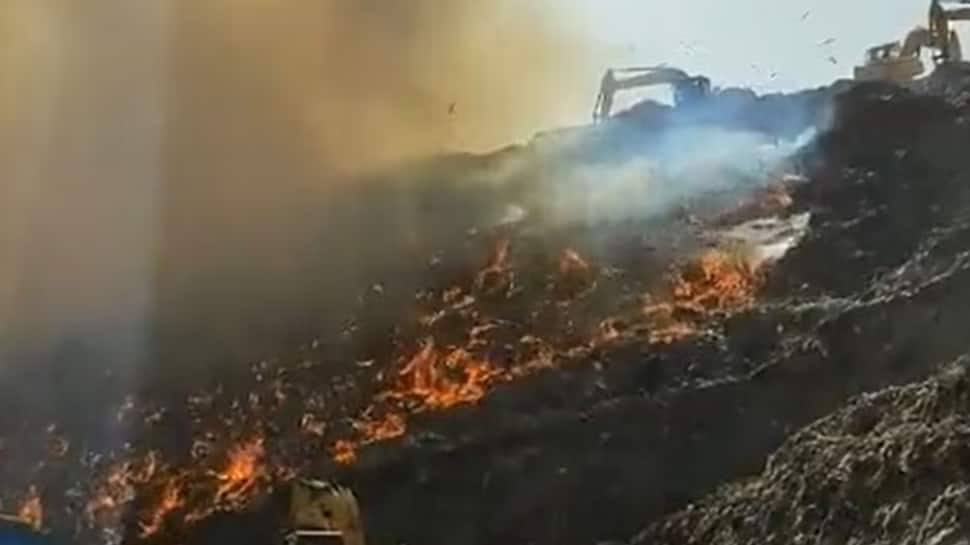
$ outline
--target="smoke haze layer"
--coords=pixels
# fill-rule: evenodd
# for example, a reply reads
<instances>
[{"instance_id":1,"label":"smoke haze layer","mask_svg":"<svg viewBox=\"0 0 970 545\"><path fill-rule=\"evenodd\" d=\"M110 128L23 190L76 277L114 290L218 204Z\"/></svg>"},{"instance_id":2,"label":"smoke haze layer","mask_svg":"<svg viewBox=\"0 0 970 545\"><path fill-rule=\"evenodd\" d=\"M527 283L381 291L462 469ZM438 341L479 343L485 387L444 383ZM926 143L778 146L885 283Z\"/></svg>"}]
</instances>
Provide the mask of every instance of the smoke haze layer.
<instances>
[{"instance_id":1,"label":"smoke haze layer","mask_svg":"<svg viewBox=\"0 0 970 545\"><path fill-rule=\"evenodd\" d=\"M581 42L569 35L553 2L532 3L416 0L412 2L270 2L262 0L177 0L138 7L120 0L12 0L1 7L0 104L3 168L0 192L0 333L6 341L88 334L107 327L115 344L124 337L122 359L146 348L145 332L153 322L213 315L194 307L221 307L220 314L242 311L225 302L245 300L277 310L305 297L304 289L327 289L305 279L320 255L329 255L327 272L336 286L368 265L355 249L366 243L345 229L339 237L320 234L375 221L366 206L335 220L334 187L345 187L350 174L401 159L457 148L484 149L525 137L536 128L586 104L589 92L561 92L577 86L584 56Z\"/></svg>"}]
</instances>

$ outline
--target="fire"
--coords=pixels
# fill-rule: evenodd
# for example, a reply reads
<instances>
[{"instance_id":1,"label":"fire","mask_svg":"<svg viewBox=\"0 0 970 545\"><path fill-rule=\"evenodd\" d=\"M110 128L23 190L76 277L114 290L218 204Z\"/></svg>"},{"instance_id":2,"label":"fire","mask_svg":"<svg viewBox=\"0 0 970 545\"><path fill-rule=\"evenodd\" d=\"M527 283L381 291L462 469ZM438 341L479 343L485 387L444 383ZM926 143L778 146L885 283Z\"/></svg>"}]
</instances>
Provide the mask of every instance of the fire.
<instances>
[{"instance_id":1,"label":"fire","mask_svg":"<svg viewBox=\"0 0 970 545\"><path fill-rule=\"evenodd\" d=\"M216 478L220 483L215 494L215 504L239 505L247 501L261 479L266 476L266 469L263 463L263 459L265 454L263 438L258 436L249 440L241 442L230 449L227 463L224 469L216 474Z\"/></svg>"},{"instance_id":2,"label":"fire","mask_svg":"<svg viewBox=\"0 0 970 545\"><path fill-rule=\"evenodd\" d=\"M158 466L157 454L153 450L140 459L124 461L110 466L103 479L94 488L85 510L89 524L105 527L112 527L120 524L123 507L133 501L136 495L137 487L149 483L154 476Z\"/></svg>"},{"instance_id":3,"label":"fire","mask_svg":"<svg viewBox=\"0 0 970 545\"><path fill-rule=\"evenodd\" d=\"M182 475L165 482L157 504L142 519L139 524L141 537L148 537L157 533L161 528L167 516L174 511L184 506L185 502L183 495L183 490Z\"/></svg>"},{"instance_id":4,"label":"fire","mask_svg":"<svg viewBox=\"0 0 970 545\"><path fill-rule=\"evenodd\" d=\"M446 409L456 405L478 401L484 394L487 385L502 375L501 371L497 370L487 361L473 356L463 348L457 348L445 353L436 350L434 340L429 338L424 342L422 347L398 373L397 379L390 389L381 395L379 399L393 399L415 406L415 411Z\"/></svg>"},{"instance_id":5,"label":"fire","mask_svg":"<svg viewBox=\"0 0 970 545\"><path fill-rule=\"evenodd\" d=\"M712 249L704 252L671 278L669 299L658 302L650 302L643 307L643 312L654 325L649 334L651 342L666 344L696 333L696 323L720 315L730 314L745 309L752 303L763 278L760 270L754 267L739 254L730 254L722 250Z\"/></svg>"},{"instance_id":6,"label":"fire","mask_svg":"<svg viewBox=\"0 0 970 545\"><path fill-rule=\"evenodd\" d=\"M402 351L388 356L371 354L359 360L350 387L354 394L358 376L374 377L373 398L350 402L350 429L342 425L348 407L343 400L294 382L288 368L260 364L254 370L257 386L242 395L219 386L209 391L191 393L186 399L193 432L182 451L163 461L154 451L143 454L128 450L92 461L97 475L88 495L85 514L89 529L119 531L130 519L137 523L141 538L163 535L167 523L190 525L217 512L243 509L275 483L294 477L302 464L293 462L292 440L326 445L326 452L337 464L356 464L361 447L404 436L414 415L477 403L496 387L569 362L589 361L588 355L618 342L665 344L693 335L720 317L742 310L752 303L763 279L762 271L737 253L722 249L704 251L673 272L642 307L635 298L644 291L640 283L626 283L637 271L613 273L608 264L591 263L572 248L561 252L557 261L538 260L512 263L508 236L494 242L485 267L474 277L424 290L417 299L421 307L394 342L404 341ZM147 428L178 413L128 397L118 414L126 423L139 415ZM38 526L44 518L39 495L32 487L19 516ZM81 453L81 446L56 437L50 444L48 456L66 459ZM389 369L367 369L391 361ZM267 437L281 437L279 443L267 444ZM48 503L48 518L59 507ZM487 297L498 292L505 298Z\"/></svg>"},{"instance_id":7,"label":"fire","mask_svg":"<svg viewBox=\"0 0 970 545\"><path fill-rule=\"evenodd\" d=\"M260 489L260 485L273 477L265 464L264 438L260 435L255 435L250 438L233 445L229 450L223 467L217 471L210 470L206 473L215 479L217 486L209 499L200 506L185 516L185 522L192 523L203 519L218 511L233 511L243 509Z\"/></svg>"},{"instance_id":8,"label":"fire","mask_svg":"<svg viewBox=\"0 0 970 545\"><path fill-rule=\"evenodd\" d=\"M689 310L693 310L700 313L723 312L740 308L751 302L760 282L760 276L750 266L747 261L739 256L733 256L719 250L707 250L681 274L674 281L673 293L676 306Z\"/></svg>"},{"instance_id":9,"label":"fire","mask_svg":"<svg viewBox=\"0 0 970 545\"><path fill-rule=\"evenodd\" d=\"M352 441L345 439L338 440L331 446L330 451L331 456L335 462L342 464L349 464L354 463L357 459L356 446Z\"/></svg>"},{"instance_id":10,"label":"fire","mask_svg":"<svg viewBox=\"0 0 970 545\"><path fill-rule=\"evenodd\" d=\"M362 444L367 444L392 439L400 436L404 434L406 430L406 423L404 417L400 414L390 412L381 418L364 420L356 423L355 427L363 438Z\"/></svg>"},{"instance_id":11,"label":"fire","mask_svg":"<svg viewBox=\"0 0 970 545\"><path fill-rule=\"evenodd\" d=\"M18 518L36 529L40 529L43 524L43 505L39 494L35 486L30 486L26 495L18 511Z\"/></svg>"}]
</instances>

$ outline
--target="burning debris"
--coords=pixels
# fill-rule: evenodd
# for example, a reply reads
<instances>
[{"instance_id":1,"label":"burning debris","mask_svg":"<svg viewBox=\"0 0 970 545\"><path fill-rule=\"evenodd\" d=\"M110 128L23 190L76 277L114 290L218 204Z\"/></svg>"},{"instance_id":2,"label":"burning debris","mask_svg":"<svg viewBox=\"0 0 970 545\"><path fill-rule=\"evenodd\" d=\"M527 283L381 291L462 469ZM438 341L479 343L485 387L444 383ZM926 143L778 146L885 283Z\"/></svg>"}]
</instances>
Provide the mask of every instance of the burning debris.
<instances>
[{"instance_id":1,"label":"burning debris","mask_svg":"<svg viewBox=\"0 0 970 545\"><path fill-rule=\"evenodd\" d=\"M18 518L32 527L39 530L43 525L43 507L39 493L35 486L30 486L18 512Z\"/></svg>"},{"instance_id":2,"label":"burning debris","mask_svg":"<svg viewBox=\"0 0 970 545\"><path fill-rule=\"evenodd\" d=\"M810 300L796 309L770 290L791 281L827 289L831 273L809 265L830 247L837 249L855 278L867 278L850 296L861 298L874 272L901 265L853 230L861 202L889 208L898 202L861 183L826 186L825 171L808 179L771 175L749 187L691 195L664 212L616 222L548 226L541 211L508 210L511 220L472 232L457 246L433 250L426 283L403 295L394 277L366 283L360 307L388 319L379 326L355 315L341 334L317 339L292 357L253 365L245 376L227 376L195 390L171 392L149 388L120 399L109 420L125 427L131 442L114 451L100 452L68 426L57 426L41 440L45 464L5 494L5 505L22 505L21 519L91 542L106 534L123 535L129 543L193 543L216 514L256 511L294 477L321 471L353 476L366 487L369 477L379 481L390 451L405 459L433 459L456 449L469 456L467 482L456 467L396 469L402 490L428 482L481 495L493 507L508 499L510 511L490 512L489 525L521 529L522 541L555 542L548 529L517 522L517 513L545 513L528 494L516 494L515 475L571 508L568 497L591 495L604 504L641 496L651 517L671 507L658 495L691 497L723 473L712 471L671 492L658 485L647 492L645 481L668 482L651 473L639 480L628 466L598 459L584 468L572 464L592 453L635 452L638 468L705 451L687 440L707 420L737 425L735 408L704 404L712 384L731 383L739 392L716 393L734 401L750 391L749 376L788 372L785 363L796 356L814 364L798 368L808 376L829 364L817 354L850 350L856 343L828 330L845 315L864 307L841 299ZM583 539L608 526L625 529L645 515L617 509L616 520L604 516ZM823 139L820 153L849 153L858 142L836 146ZM624 435L622 425L598 427L607 419L637 423L637 433ZM45 492L67 483L74 500L62 500ZM28 435L26 426L4 433L11 445ZM386 540L421 537L412 520L407 537L396 536L388 525ZM808 412L789 410L786 423L802 423ZM532 451L553 452L556 461L536 458ZM595 490L578 486L587 478L598 481ZM886 262L863 261L864 249ZM549 438L547 443L528 443L528 436ZM625 442L656 456L656 463ZM414 260L427 266L428 254ZM444 515L442 525L458 524Z\"/></svg>"},{"instance_id":3,"label":"burning debris","mask_svg":"<svg viewBox=\"0 0 970 545\"><path fill-rule=\"evenodd\" d=\"M532 244L522 230L503 225L491 244L484 264L465 285L460 279L416 298L419 306L428 307L405 329L413 342L398 341L399 353L390 365L355 365L356 372L371 376L374 385L368 389L359 384L351 391L372 391L370 398L347 406L342 417L296 382L291 370L261 364L252 368L253 388L225 404L225 387L187 395L185 408L167 407L164 412L129 395L117 411L119 423L139 422L149 429L166 423L176 414L186 414L197 432L187 452L165 451L162 445L136 455L137 448L94 465L100 469L88 493L84 524L92 530L125 528L131 516L143 541L159 535L179 535L217 512L244 510L301 470L299 446L309 441L341 466L358 462L361 449L406 435L414 416L482 402L495 388L586 358L591 351L622 342L669 343L694 335L708 323L749 307L755 299L763 271L731 254L715 249L700 251L675 268L649 293L641 293L649 285L632 282L634 271L606 274L615 267L599 265L569 245L548 258L519 251ZM652 302L638 312L625 311L615 295L624 291L633 297L639 292ZM50 449L57 459L68 456L67 439ZM40 525L38 497L25 512ZM283 438L294 433L295 444Z\"/></svg>"}]
</instances>

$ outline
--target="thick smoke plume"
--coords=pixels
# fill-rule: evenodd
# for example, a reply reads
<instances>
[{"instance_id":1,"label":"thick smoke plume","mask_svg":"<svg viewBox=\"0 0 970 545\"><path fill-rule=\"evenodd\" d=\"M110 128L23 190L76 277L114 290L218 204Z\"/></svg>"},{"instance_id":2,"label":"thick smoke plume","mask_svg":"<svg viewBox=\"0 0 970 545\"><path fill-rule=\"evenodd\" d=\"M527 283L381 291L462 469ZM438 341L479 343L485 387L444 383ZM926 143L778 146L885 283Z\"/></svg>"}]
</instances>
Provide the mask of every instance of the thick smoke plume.
<instances>
[{"instance_id":1,"label":"thick smoke plume","mask_svg":"<svg viewBox=\"0 0 970 545\"><path fill-rule=\"evenodd\" d=\"M176 24L178 47L197 58L181 65L174 81L190 83L198 101L246 101L265 110L274 101L280 115L306 130L307 143L331 165L353 165L459 148L479 150L503 145L511 139L525 137L538 128L585 110L592 82L581 81L589 54L579 38L564 31L568 10L549 2L523 4L509 0L492 2L421 0L405 2L360 1L268 2L262 0L177 2L182 13Z\"/></svg>"},{"instance_id":2,"label":"thick smoke plume","mask_svg":"<svg viewBox=\"0 0 970 545\"><path fill-rule=\"evenodd\" d=\"M567 33L557 3L442 1L269 2L262 0L177 0L136 5L122 0L12 0L1 5L0 147L4 156L0 198L0 334L8 345L29 337L46 338L109 329L113 343L127 337L121 359L147 349L150 328L178 322L196 338L216 337L215 328L241 329L217 318L248 312L241 305L261 308L264 316L306 299L307 290L346 292L340 286L369 265L356 249L379 243L394 249L396 241L365 239L354 227L387 220L363 205L351 211L334 203L331 190L362 170L405 158L452 149L491 148L586 109L590 94L582 42Z\"/></svg>"}]
</instances>

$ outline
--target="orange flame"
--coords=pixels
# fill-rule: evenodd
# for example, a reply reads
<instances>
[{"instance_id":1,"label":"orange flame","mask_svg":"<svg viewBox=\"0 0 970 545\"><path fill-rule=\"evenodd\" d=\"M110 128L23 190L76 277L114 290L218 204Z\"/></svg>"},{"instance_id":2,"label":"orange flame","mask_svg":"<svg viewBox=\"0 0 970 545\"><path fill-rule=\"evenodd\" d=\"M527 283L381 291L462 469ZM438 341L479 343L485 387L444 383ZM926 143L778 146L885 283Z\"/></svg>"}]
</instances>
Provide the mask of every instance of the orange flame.
<instances>
[{"instance_id":1,"label":"orange flame","mask_svg":"<svg viewBox=\"0 0 970 545\"><path fill-rule=\"evenodd\" d=\"M230 449L226 466L216 477L220 484L215 493L215 504L221 504L238 505L246 502L258 484L259 480L266 476L266 470L263 464L264 450L264 445L262 436L258 436L240 443Z\"/></svg>"},{"instance_id":2,"label":"orange flame","mask_svg":"<svg viewBox=\"0 0 970 545\"><path fill-rule=\"evenodd\" d=\"M393 399L410 403L415 405L415 411L444 409L460 404L475 402L483 396L487 385L503 374L486 361L475 357L462 348L457 348L443 355L435 349L434 341L430 338L425 341L423 346L398 373L397 379L390 390L381 395L380 399Z\"/></svg>"},{"instance_id":3,"label":"orange flame","mask_svg":"<svg viewBox=\"0 0 970 545\"><path fill-rule=\"evenodd\" d=\"M676 305L682 308L701 312L723 312L740 308L750 303L760 282L760 277L744 259L731 256L720 250L708 250L701 255L693 265L675 279L673 290Z\"/></svg>"},{"instance_id":4,"label":"orange flame","mask_svg":"<svg viewBox=\"0 0 970 545\"><path fill-rule=\"evenodd\" d=\"M161 528L167 516L172 512L184 506L185 501L183 497L183 486L180 476L166 482L162 490L158 502L139 523L141 537L149 537L157 533Z\"/></svg>"},{"instance_id":5,"label":"orange flame","mask_svg":"<svg viewBox=\"0 0 970 545\"><path fill-rule=\"evenodd\" d=\"M36 529L40 529L43 523L43 507L41 499L36 487L32 485L29 488L25 498L22 503L18 511L18 518L32 527Z\"/></svg>"},{"instance_id":6,"label":"orange flame","mask_svg":"<svg viewBox=\"0 0 970 545\"><path fill-rule=\"evenodd\" d=\"M669 343L696 333L696 323L717 315L731 314L746 308L754 301L754 297L762 282L761 271L751 266L749 262L739 256L733 256L721 250L712 249L704 252L672 277L669 300L648 304L643 307L643 312L655 325L650 334L650 342Z\"/></svg>"},{"instance_id":7,"label":"orange flame","mask_svg":"<svg viewBox=\"0 0 970 545\"><path fill-rule=\"evenodd\" d=\"M358 422L355 426L363 438L361 444L367 444L392 439L400 436L404 434L406 430L406 423L404 417L400 414L391 412L378 419L372 420L369 419Z\"/></svg>"},{"instance_id":8,"label":"orange flame","mask_svg":"<svg viewBox=\"0 0 970 545\"><path fill-rule=\"evenodd\" d=\"M509 327L504 315L494 315L487 304L478 309L475 288L491 291L514 286L508 238L496 241L485 267L473 280L475 286L456 286L426 300L441 309L418 323L429 332L427 338L396 361L394 369L379 374L378 393L354 419L351 434L333 436L322 404L305 399L295 424L301 437L329 442L328 452L336 463L355 464L361 447L406 434L411 415L478 402L494 387L584 356L598 347L644 333L650 343L669 343L693 334L713 317L738 311L752 302L761 282L761 272L724 250L703 252L669 277L667 287L636 315L604 319L592 335L542 338L526 329L545 315ZM86 511L88 523L102 527L121 527L124 512L138 494L139 504L147 507L137 518L142 538L155 535L178 514L187 525L220 511L242 509L274 482L292 477L296 469L275 466L276 451L267 452L263 434L255 433L235 444L224 442L228 430L237 438L237 427L253 418L271 418L289 396L301 395L298 388L289 388L282 375L274 377L262 367L257 368L260 386L213 427L206 419L221 398L221 389L189 398L196 427L189 466L175 467L160 463L154 452L109 466L92 487ZM589 263L574 250L566 249L547 277L556 289L565 288L567 294L594 293L601 278L608 278L608 268ZM458 314L467 331L462 345L436 344L431 328L442 318ZM39 525L42 517L40 501L33 487L20 515ZM482 356L500 344L515 351L508 363ZM53 444L50 450L55 457L73 453L66 441ZM144 419L146 426L163 417L164 411L156 410ZM122 419L138 408L132 398L122 409ZM576 321L576 332L586 331L592 322ZM565 305L561 300L557 308L582 310L583 305ZM231 444L230 449L217 453L212 449Z\"/></svg>"},{"instance_id":9,"label":"orange flame","mask_svg":"<svg viewBox=\"0 0 970 545\"><path fill-rule=\"evenodd\" d=\"M352 441L344 439L335 441L330 450L331 456L335 462L342 464L349 464L354 463L357 459L356 446Z\"/></svg>"}]
</instances>

